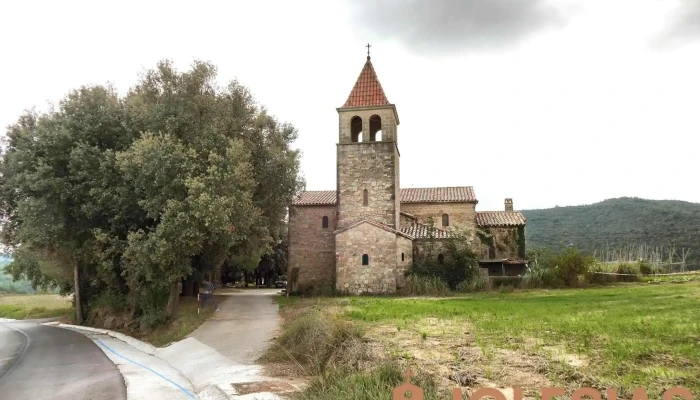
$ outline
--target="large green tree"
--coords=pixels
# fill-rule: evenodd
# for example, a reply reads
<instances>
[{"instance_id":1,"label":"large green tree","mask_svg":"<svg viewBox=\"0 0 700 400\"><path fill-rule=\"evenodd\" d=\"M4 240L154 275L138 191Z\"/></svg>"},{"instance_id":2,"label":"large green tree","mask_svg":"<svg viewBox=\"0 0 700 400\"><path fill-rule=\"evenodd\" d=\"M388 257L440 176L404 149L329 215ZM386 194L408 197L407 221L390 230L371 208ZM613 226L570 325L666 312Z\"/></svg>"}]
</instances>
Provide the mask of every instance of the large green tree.
<instances>
[{"instance_id":1,"label":"large green tree","mask_svg":"<svg viewBox=\"0 0 700 400\"><path fill-rule=\"evenodd\" d=\"M192 286L205 276L217 276L223 263L235 263L251 269L258 265L261 257L272 252L284 230L286 210L301 186L298 152L289 147L298 133L292 125L280 123L255 102L248 89L234 81L221 88L216 83L216 68L209 63L197 62L187 72L179 72L166 60L142 75L137 84L122 98L111 87L85 87L70 93L55 110L44 114L27 113L9 128L1 163L0 202L3 220L2 242L12 250L16 261L8 267L15 276L28 276L36 285L57 286L75 294L79 319L96 304L127 307L133 318L150 313L149 321L160 321L175 313L181 280ZM104 297L119 300L105 303Z\"/></svg>"}]
</instances>

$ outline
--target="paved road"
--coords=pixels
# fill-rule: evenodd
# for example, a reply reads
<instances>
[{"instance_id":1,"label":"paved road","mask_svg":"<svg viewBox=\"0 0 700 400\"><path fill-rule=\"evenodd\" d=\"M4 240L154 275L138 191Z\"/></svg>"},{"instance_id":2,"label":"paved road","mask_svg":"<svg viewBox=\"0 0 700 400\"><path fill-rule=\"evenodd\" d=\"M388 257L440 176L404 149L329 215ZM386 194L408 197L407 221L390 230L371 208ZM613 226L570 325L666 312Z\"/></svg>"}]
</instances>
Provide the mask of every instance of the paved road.
<instances>
[{"instance_id":1,"label":"paved road","mask_svg":"<svg viewBox=\"0 0 700 400\"><path fill-rule=\"evenodd\" d=\"M234 362L242 364L253 364L264 352L279 329L279 308L273 297L279 295L281 289L243 289L237 290L217 289L216 294L220 309L214 313L212 317L193 332L190 336L211 347Z\"/></svg>"},{"instance_id":2,"label":"paved road","mask_svg":"<svg viewBox=\"0 0 700 400\"><path fill-rule=\"evenodd\" d=\"M41 325L35 322L0 322L0 397L4 399L22 400L27 399L88 400L126 400L126 389L122 375L96 344L84 335L70 330Z\"/></svg>"}]
</instances>

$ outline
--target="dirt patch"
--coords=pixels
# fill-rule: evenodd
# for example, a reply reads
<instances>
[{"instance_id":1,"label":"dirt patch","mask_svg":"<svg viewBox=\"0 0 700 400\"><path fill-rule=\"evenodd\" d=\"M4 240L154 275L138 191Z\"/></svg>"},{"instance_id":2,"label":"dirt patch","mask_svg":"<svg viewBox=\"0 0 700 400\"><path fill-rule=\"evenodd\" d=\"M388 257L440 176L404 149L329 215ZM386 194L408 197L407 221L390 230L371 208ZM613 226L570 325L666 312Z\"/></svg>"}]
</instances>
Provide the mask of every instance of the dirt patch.
<instances>
[{"instance_id":1,"label":"dirt patch","mask_svg":"<svg viewBox=\"0 0 700 400\"><path fill-rule=\"evenodd\" d=\"M279 381L265 381L263 382L253 382L232 384L233 387L238 395L244 395L254 393L261 393L265 392L281 394L294 392L298 390L295 386L287 382Z\"/></svg>"},{"instance_id":2,"label":"dirt patch","mask_svg":"<svg viewBox=\"0 0 700 400\"><path fill-rule=\"evenodd\" d=\"M507 388L522 387L525 397L535 397L543 386L552 386L553 382L539 371L546 370L542 365L548 363L545 358L512 350L489 348L483 348L476 343L476 334L469 324L459 321L442 320L435 318L427 318L410 327L383 325L371 327L367 333L367 340L380 344L407 366L428 372L442 389L450 390L455 387L461 387L465 393L477 388L484 387Z\"/></svg>"}]
</instances>

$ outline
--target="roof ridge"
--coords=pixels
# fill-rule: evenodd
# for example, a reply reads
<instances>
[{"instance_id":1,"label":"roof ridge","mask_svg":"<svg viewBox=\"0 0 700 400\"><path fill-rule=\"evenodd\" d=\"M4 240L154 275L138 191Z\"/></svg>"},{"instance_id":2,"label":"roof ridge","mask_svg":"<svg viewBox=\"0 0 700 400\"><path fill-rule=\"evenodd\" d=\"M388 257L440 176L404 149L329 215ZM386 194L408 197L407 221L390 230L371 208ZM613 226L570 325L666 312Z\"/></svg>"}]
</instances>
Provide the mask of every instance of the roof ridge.
<instances>
[{"instance_id":1,"label":"roof ridge","mask_svg":"<svg viewBox=\"0 0 700 400\"><path fill-rule=\"evenodd\" d=\"M367 218L365 218L351 224L344 228L339 229L333 232L334 234L338 234L349 230L353 228L358 226L363 223L369 223L369 224L399 235L413 239L412 236L400 231L395 229L390 226L378 221Z\"/></svg>"},{"instance_id":2,"label":"roof ridge","mask_svg":"<svg viewBox=\"0 0 700 400\"><path fill-rule=\"evenodd\" d=\"M368 58L361 71L343 107L354 107L377 106L389 105L390 103L387 98L379 81L370 59Z\"/></svg>"}]
</instances>

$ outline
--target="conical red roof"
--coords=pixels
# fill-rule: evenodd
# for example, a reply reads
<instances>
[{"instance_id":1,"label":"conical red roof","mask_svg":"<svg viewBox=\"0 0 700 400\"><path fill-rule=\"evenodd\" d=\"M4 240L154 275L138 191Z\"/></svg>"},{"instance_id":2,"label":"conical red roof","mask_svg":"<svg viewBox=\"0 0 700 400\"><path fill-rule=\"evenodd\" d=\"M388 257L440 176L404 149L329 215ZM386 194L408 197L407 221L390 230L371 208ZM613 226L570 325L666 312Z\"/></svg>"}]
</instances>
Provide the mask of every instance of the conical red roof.
<instances>
[{"instance_id":1,"label":"conical red roof","mask_svg":"<svg viewBox=\"0 0 700 400\"><path fill-rule=\"evenodd\" d=\"M357 107L376 106L389 105L390 103L385 95L369 57L366 62L348 98L343 107Z\"/></svg>"}]
</instances>

